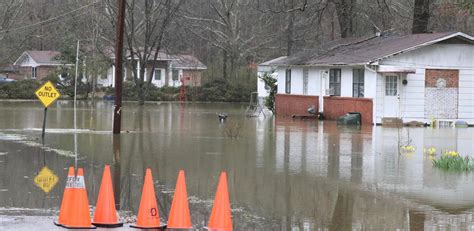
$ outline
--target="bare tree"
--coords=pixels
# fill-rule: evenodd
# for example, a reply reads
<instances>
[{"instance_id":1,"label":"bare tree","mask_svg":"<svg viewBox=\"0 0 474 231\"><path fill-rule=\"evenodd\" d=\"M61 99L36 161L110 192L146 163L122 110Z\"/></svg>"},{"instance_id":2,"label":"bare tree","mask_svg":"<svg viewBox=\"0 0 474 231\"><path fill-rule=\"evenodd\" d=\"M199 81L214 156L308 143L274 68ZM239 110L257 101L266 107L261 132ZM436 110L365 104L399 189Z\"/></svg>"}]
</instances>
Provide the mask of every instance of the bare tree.
<instances>
[{"instance_id":1,"label":"bare tree","mask_svg":"<svg viewBox=\"0 0 474 231\"><path fill-rule=\"evenodd\" d=\"M167 35L169 26L181 5L181 0L162 0L158 1L150 0L129 0L127 4L125 23L125 32L127 56L126 58L131 60L126 64L132 71L133 79L137 93L139 105L144 105L145 100L149 92L153 76L160 54L163 55L162 50L163 41ZM109 0L108 1L108 6L112 15L115 14L115 5ZM145 75L145 71L151 65L148 77L147 79Z\"/></svg>"}]
</instances>

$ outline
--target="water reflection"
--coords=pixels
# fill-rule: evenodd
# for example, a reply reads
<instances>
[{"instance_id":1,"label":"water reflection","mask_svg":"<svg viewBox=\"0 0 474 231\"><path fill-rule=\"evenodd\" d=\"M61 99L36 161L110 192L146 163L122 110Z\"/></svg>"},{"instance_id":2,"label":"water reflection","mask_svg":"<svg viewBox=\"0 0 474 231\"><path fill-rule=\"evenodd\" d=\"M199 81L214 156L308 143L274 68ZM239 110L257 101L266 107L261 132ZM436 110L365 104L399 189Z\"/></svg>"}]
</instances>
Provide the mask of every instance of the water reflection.
<instances>
[{"instance_id":1,"label":"water reflection","mask_svg":"<svg viewBox=\"0 0 474 231\"><path fill-rule=\"evenodd\" d=\"M340 127L331 122L290 120L269 118L246 118L243 114L246 105L232 104L198 104L152 103L139 107L125 103L123 109L123 133L119 136L112 135L112 104L105 102L78 102L78 129L84 132L77 133L78 147L78 165L85 168L90 204L95 205L104 164L111 164L117 209L133 214L137 212L145 169L151 166L158 198L160 217L167 218L177 174L180 169L185 169L193 223L198 227L204 226L208 220L220 170L228 171L230 196L236 230L356 230L435 229L441 227L466 229L472 225L474 198L473 174L447 174L432 168L430 159L421 153L424 147L458 150L461 154L472 154L474 149L472 141L474 129L387 128L366 126L362 127ZM53 215L60 203L67 167L74 164L74 158L67 154L74 150L72 103L61 101L49 110L47 129L57 129L47 134L44 149L38 144L42 119L40 105L35 102L0 102L0 207L39 208ZM45 163L60 177L60 182L49 194L45 194L32 183L32 179ZM223 131L230 122L238 122L242 127L242 139L228 139ZM414 155L399 155L397 148L399 140L410 140L417 147ZM227 123L219 123L216 115L219 111L230 114Z\"/></svg>"}]
</instances>

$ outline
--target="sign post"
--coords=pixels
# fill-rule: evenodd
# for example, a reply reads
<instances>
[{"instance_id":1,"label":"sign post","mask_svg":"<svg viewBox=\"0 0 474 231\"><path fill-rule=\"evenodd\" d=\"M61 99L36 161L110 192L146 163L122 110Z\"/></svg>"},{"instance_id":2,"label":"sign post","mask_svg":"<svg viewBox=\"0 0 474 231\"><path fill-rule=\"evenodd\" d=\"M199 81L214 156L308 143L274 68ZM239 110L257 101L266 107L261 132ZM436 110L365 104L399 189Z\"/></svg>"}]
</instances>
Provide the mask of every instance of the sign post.
<instances>
[{"instance_id":1,"label":"sign post","mask_svg":"<svg viewBox=\"0 0 474 231\"><path fill-rule=\"evenodd\" d=\"M44 117L42 131L42 138L44 142L45 129L46 121L47 110L48 106L52 104L54 102L61 96L59 92L50 81L48 81L36 90L35 94L44 106L45 107L44 112Z\"/></svg>"}]
</instances>

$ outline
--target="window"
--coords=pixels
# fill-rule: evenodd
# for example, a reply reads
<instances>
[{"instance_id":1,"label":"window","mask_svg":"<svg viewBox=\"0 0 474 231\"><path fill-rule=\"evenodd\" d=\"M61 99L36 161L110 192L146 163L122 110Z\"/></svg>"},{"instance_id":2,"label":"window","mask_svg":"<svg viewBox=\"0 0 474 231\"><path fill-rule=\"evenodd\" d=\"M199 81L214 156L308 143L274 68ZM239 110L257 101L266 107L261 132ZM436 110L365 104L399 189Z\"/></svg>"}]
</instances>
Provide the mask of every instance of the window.
<instances>
[{"instance_id":1,"label":"window","mask_svg":"<svg viewBox=\"0 0 474 231\"><path fill-rule=\"evenodd\" d=\"M290 94L291 92L291 69L286 69L285 80L285 93Z\"/></svg>"},{"instance_id":2,"label":"window","mask_svg":"<svg viewBox=\"0 0 474 231\"><path fill-rule=\"evenodd\" d=\"M396 96L398 93L398 80L397 76L386 76L385 87L385 95L388 96Z\"/></svg>"},{"instance_id":3,"label":"window","mask_svg":"<svg viewBox=\"0 0 474 231\"><path fill-rule=\"evenodd\" d=\"M308 94L308 70L309 69L305 68L303 70L303 94L306 95Z\"/></svg>"},{"instance_id":4,"label":"window","mask_svg":"<svg viewBox=\"0 0 474 231\"><path fill-rule=\"evenodd\" d=\"M154 80L162 81L161 80L161 70L159 69L155 69L154 72Z\"/></svg>"},{"instance_id":5,"label":"window","mask_svg":"<svg viewBox=\"0 0 474 231\"><path fill-rule=\"evenodd\" d=\"M331 95L340 96L341 94L341 69L330 69L330 75L329 88L333 90L333 94Z\"/></svg>"},{"instance_id":6,"label":"window","mask_svg":"<svg viewBox=\"0 0 474 231\"><path fill-rule=\"evenodd\" d=\"M172 80L174 81L178 81L179 79L179 70L173 70L172 73Z\"/></svg>"},{"instance_id":7,"label":"window","mask_svg":"<svg viewBox=\"0 0 474 231\"><path fill-rule=\"evenodd\" d=\"M36 78L37 76L37 67L32 67L32 78Z\"/></svg>"},{"instance_id":8,"label":"window","mask_svg":"<svg viewBox=\"0 0 474 231\"><path fill-rule=\"evenodd\" d=\"M353 69L353 97L360 98L364 97L364 69Z\"/></svg>"}]
</instances>

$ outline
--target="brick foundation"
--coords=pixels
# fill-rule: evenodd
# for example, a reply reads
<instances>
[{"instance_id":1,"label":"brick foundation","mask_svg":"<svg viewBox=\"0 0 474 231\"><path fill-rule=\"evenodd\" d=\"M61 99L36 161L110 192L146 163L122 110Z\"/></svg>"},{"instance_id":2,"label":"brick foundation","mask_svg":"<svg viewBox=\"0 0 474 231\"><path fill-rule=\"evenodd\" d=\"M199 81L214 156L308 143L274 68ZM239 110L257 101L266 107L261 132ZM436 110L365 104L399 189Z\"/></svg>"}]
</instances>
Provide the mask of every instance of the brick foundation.
<instances>
[{"instance_id":1,"label":"brick foundation","mask_svg":"<svg viewBox=\"0 0 474 231\"><path fill-rule=\"evenodd\" d=\"M275 99L275 107L277 116L290 116L296 114L308 114L307 109L313 105L318 112L318 107L319 97L315 96L282 94L276 94Z\"/></svg>"},{"instance_id":2,"label":"brick foundation","mask_svg":"<svg viewBox=\"0 0 474 231\"><path fill-rule=\"evenodd\" d=\"M357 112L361 113L362 119L362 124L369 125L373 123L373 103L372 99L366 98L339 97L333 96L324 96L324 115L325 119L330 120L336 120L341 116L346 114L349 112Z\"/></svg>"}]
</instances>

